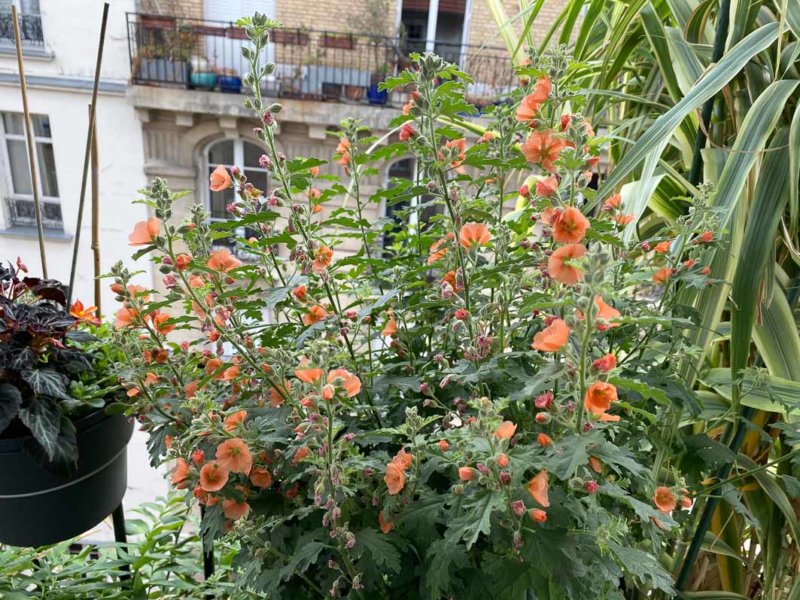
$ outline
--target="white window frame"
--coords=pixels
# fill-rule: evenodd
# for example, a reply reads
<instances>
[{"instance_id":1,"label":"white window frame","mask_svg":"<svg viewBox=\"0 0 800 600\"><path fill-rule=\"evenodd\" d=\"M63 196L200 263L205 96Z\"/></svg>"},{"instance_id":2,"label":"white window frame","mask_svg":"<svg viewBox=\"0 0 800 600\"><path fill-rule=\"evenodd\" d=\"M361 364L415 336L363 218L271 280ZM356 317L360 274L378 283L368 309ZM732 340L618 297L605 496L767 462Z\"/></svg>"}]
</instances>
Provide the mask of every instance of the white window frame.
<instances>
[{"instance_id":1,"label":"white window frame","mask_svg":"<svg viewBox=\"0 0 800 600\"><path fill-rule=\"evenodd\" d=\"M27 152L27 143L25 133L19 134L12 134L5 131L2 115L7 114L19 115L22 119L24 129L24 114L13 111L0 111L0 159L2 163L3 179L5 183L5 190L9 193L5 196L9 201L20 200L34 201L33 194L18 193L14 188L11 166L11 161L7 144L7 140L17 140L26 144L26 158L30 158ZM57 205L61 207L60 197L44 195L43 190L42 178L44 173L39 161L38 152L34 151L33 158L36 169L36 183L39 194L39 198L42 203L48 203ZM36 143L48 143L54 147L54 138L34 135L33 134L34 148ZM10 218L6 217L7 207L3 206L3 213L6 227L11 226ZM30 116L45 116L50 124L52 136L52 126L49 115L37 113ZM55 173L56 182L60 193L61 187L58 177L58 170L56 166ZM27 177L30 178L30 165L27 165ZM63 230L63 213L61 226Z\"/></svg>"},{"instance_id":2,"label":"white window frame","mask_svg":"<svg viewBox=\"0 0 800 600\"><path fill-rule=\"evenodd\" d=\"M210 153L212 148L217 144L228 142L233 142L233 163L229 165L222 165L228 169L235 165L239 167L242 171L256 171L266 174L268 184L270 179L268 170L258 166L244 166L244 144L249 143L256 147L261 148L262 154L264 150L258 143L250 139L241 138L221 138L213 140L207 145L203 154L203 167L204 179L207 180L208 175L213 168L217 167L221 163L212 163L210 159ZM209 215L209 222L220 222L228 219L216 218L211 215L211 193L207 185L202 187L205 191L203 200L205 208ZM266 193L268 190L261 190Z\"/></svg>"}]
</instances>

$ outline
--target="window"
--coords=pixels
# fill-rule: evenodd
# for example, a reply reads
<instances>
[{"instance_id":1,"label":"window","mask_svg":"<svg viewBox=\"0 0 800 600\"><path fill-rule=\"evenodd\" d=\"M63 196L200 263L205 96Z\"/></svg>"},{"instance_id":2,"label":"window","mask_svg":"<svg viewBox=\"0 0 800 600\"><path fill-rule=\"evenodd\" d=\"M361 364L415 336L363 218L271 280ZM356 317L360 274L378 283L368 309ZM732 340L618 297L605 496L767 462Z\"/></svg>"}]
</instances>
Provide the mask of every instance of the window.
<instances>
[{"instance_id":1,"label":"window","mask_svg":"<svg viewBox=\"0 0 800 600\"><path fill-rule=\"evenodd\" d=\"M0 0L0 43L7 43L14 44L14 38L13 23L11 19L12 6L16 6L18 14L21 40L24 45L43 45L43 36L39 0Z\"/></svg>"},{"instance_id":2,"label":"window","mask_svg":"<svg viewBox=\"0 0 800 600\"><path fill-rule=\"evenodd\" d=\"M206 159L206 178L219 165L229 168L233 165L240 165L248 182L264 192L268 191L268 171L259 165L259 159L264 151L257 145L248 141L238 140L223 140L212 144L207 150ZM219 192L208 192L206 207L209 213L211 223L229 220L230 216L226 209L227 205L233 202L236 198L233 188ZM235 243L232 238L216 240L216 244L232 247ZM235 233L237 237L244 237L247 233L243 227ZM247 258L246 255L239 258Z\"/></svg>"},{"instance_id":3,"label":"window","mask_svg":"<svg viewBox=\"0 0 800 600\"><path fill-rule=\"evenodd\" d=\"M28 158L23 115L19 113L1 113L2 117L2 150L0 154L3 163L8 194L5 200L10 226L36 226L36 219ZM63 226L55 161L49 117L45 115L31 115L32 129L35 145L35 165L44 224L45 228L62 230Z\"/></svg>"}]
</instances>

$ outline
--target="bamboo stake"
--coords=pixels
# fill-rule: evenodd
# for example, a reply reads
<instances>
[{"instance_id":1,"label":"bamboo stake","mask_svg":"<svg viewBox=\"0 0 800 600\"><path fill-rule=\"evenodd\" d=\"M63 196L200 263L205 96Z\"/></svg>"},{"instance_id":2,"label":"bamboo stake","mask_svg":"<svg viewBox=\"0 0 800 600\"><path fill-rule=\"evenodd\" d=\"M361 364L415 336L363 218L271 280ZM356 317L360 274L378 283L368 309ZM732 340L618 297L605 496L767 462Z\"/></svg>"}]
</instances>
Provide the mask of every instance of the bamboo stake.
<instances>
[{"instance_id":1,"label":"bamboo stake","mask_svg":"<svg viewBox=\"0 0 800 600\"><path fill-rule=\"evenodd\" d=\"M99 160L97 127L95 122L93 129L91 152L91 183L92 187L91 204L92 211L91 215L92 221L92 241L91 246L93 254L94 266L94 305L96 308L96 316L102 319L101 304L101 291L100 272L101 268L100 251L99 208ZM91 106L89 106L89 111L91 115Z\"/></svg>"},{"instance_id":2,"label":"bamboo stake","mask_svg":"<svg viewBox=\"0 0 800 600\"><path fill-rule=\"evenodd\" d=\"M12 17L19 74L20 87L22 98L29 166L36 218L39 249L41 264L42 276L47 280L48 274L44 238L44 233L38 188L35 157L35 143L32 131L30 114L27 96L27 91L22 54L21 39L16 6L12 4Z\"/></svg>"},{"instance_id":3,"label":"bamboo stake","mask_svg":"<svg viewBox=\"0 0 800 600\"><path fill-rule=\"evenodd\" d=\"M109 2L104 3L94 78L89 123L85 148L81 187L80 193L71 267L68 294L70 304L72 300L77 264L77 260L80 243L83 213L87 183L92 140L96 116L97 97L102 60L109 7Z\"/></svg>"}]
</instances>

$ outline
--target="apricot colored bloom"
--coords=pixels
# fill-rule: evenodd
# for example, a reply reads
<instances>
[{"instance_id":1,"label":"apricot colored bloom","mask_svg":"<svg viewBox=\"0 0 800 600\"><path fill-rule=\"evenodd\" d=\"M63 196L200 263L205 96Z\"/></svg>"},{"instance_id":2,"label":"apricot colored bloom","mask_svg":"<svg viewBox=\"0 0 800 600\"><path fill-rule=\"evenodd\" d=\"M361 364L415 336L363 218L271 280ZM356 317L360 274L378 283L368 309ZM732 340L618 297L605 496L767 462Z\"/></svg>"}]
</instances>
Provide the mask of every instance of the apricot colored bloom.
<instances>
[{"instance_id":1,"label":"apricot colored bloom","mask_svg":"<svg viewBox=\"0 0 800 600\"><path fill-rule=\"evenodd\" d=\"M233 520L237 520L248 515L251 507L246 501L239 501L232 499L227 499L222 501L222 509L226 518Z\"/></svg>"},{"instance_id":2,"label":"apricot colored bloom","mask_svg":"<svg viewBox=\"0 0 800 600\"><path fill-rule=\"evenodd\" d=\"M171 477L171 483L178 489L185 489L188 484L186 481L189 475L190 468L188 462L182 458L177 458Z\"/></svg>"},{"instance_id":3,"label":"apricot colored bloom","mask_svg":"<svg viewBox=\"0 0 800 600\"><path fill-rule=\"evenodd\" d=\"M416 133L413 127L410 123L405 123L402 127L399 133L399 137L400 141L406 141L412 138Z\"/></svg>"},{"instance_id":4,"label":"apricot colored bloom","mask_svg":"<svg viewBox=\"0 0 800 600\"><path fill-rule=\"evenodd\" d=\"M323 377L324 373L323 369L317 368L304 368L300 369L296 369L294 372L295 376L302 381L309 384L314 384L318 382Z\"/></svg>"},{"instance_id":5,"label":"apricot colored bloom","mask_svg":"<svg viewBox=\"0 0 800 600\"><path fill-rule=\"evenodd\" d=\"M323 306L319 305L315 305L310 307L307 313L303 317L303 321L304 325L309 326L321 321L325 319L329 314Z\"/></svg>"},{"instance_id":6,"label":"apricot colored bloom","mask_svg":"<svg viewBox=\"0 0 800 600\"><path fill-rule=\"evenodd\" d=\"M297 464L305 458L310 455L311 451L308 446L303 446L297 450L292 460L293 464Z\"/></svg>"},{"instance_id":7,"label":"apricot colored bloom","mask_svg":"<svg viewBox=\"0 0 800 600\"><path fill-rule=\"evenodd\" d=\"M614 216L614 221L620 226L625 226L634 221L635 215L631 214L626 214L624 215L618 215Z\"/></svg>"},{"instance_id":8,"label":"apricot colored bloom","mask_svg":"<svg viewBox=\"0 0 800 600\"><path fill-rule=\"evenodd\" d=\"M689 509L692 507L693 503L688 490L684 488L679 489L680 497L680 503L681 507L685 509Z\"/></svg>"},{"instance_id":9,"label":"apricot colored bloom","mask_svg":"<svg viewBox=\"0 0 800 600\"><path fill-rule=\"evenodd\" d=\"M152 217L145 221L141 221L135 224L133 231L128 237L130 246L139 246L151 244L158 235L161 227L161 222L157 217Z\"/></svg>"},{"instance_id":10,"label":"apricot colored bloom","mask_svg":"<svg viewBox=\"0 0 800 600\"><path fill-rule=\"evenodd\" d=\"M279 407L285 402L285 396L288 396L291 390L291 384L289 380L284 380L283 384L277 388L273 386L270 390L270 405L273 407Z\"/></svg>"},{"instance_id":11,"label":"apricot colored bloom","mask_svg":"<svg viewBox=\"0 0 800 600\"><path fill-rule=\"evenodd\" d=\"M546 511L538 508L534 508L529 511L530 517L535 521L541 523L546 522L548 517Z\"/></svg>"},{"instance_id":12,"label":"apricot colored bloom","mask_svg":"<svg viewBox=\"0 0 800 600\"><path fill-rule=\"evenodd\" d=\"M307 294L307 287L304 285L300 285L295 287L292 292L294 296L298 301L303 302L306 300Z\"/></svg>"},{"instance_id":13,"label":"apricot colored bloom","mask_svg":"<svg viewBox=\"0 0 800 600\"><path fill-rule=\"evenodd\" d=\"M131 326L138 316L138 312L132 308L126 307L121 307L115 314L115 327L119 329L125 327Z\"/></svg>"},{"instance_id":14,"label":"apricot colored bloom","mask_svg":"<svg viewBox=\"0 0 800 600\"><path fill-rule=\"evenodd\" d=\"M206 284L205 278L201 275L190 275L189 280L189 286L193 288L200 288L205 286Z\"/></svg>"},{"instance_id":15,"label":"apricot colored bloom","mask_svg":"<svg viewBox=\"0 0 800 600\"><path fill-rule=\"evenodd\" d=\"M175 329L175 325L173 323L169 323L170 317L169 315L160 311L154 311L150 316L153 325L157 332L165 335Z\"/></svg>"},{"instance_id":16,"label":"apricot colored bloom","mask_svg":"<svg viewBox=\"0 0 800 600\"><path fill-rule=\"evenodd\" d=\"M457 152L457 158L449 164L453 167L459 167L465 158L466 142L466 138L458 138L460 139L450 140L446 142L444 147L448 150L455 149Z\"/></svg>"},{"instance_id":17,"label":"apricot colored bloom","mask_svg":"<svg viewBox=\"0 0 800 600\"><path fill-rule=\"evenodd\" d=\"M184 393L186 398L193 398L196 394L199 385L199 381L194 380L187 383L184 388Z\"/></svg>"},{"instance_id":18,"label":"apricot colored bloom","mask_svg":"<svg viewBox=\"0 0 800 600\"><path fill-rule=\"evenodd\" d=\"M553 440L550 436L545 433L539 433L537 436L537 443L542 447L549 447L553 445Z\"/></svg>"},{"instance_id":19,"label":"apricot colored bloom","mask_svg":"<svg viewBox=\"0 0 800 600\"><path fill-rule=\"evenodd\" d=\"M222 191L229 188L233 185L231 177L227 169L222 165L218 165L214 171L211 174L209 178L210 190L214 192Z\"/></svg>"},{"instance_id":20,"label":"apricot colored bloom","mask_svg":"<svg viewBox=\"0 0 800 600\"><path fill-rule=\"evenodd\" d=\"M668 487L664 486L656 487L652 500L656 507L662 512L666 514L669 514L676 508L677 504L676 498L672 490Z\"/></svg>"},{"instance_id":21,"label":"apricot colored bloom","mask_svg":"<svg viewBox=\"0 0 800 600\"><path fill-rule=\"evenodd\" d=\"M532 345L533 349L545 352L555 352L560 350L567 344L570 333L570 329L562 319L556 318L551 323L551 324L541 331L535 334Z\"/></svg>"},{"instance_id":22,"label":"apricot colored bloom","mask_svg":"<svg viewBox=\"0 0 800 600\"><path fill-rule=\"evenodd\" d=\"M653 274L652 281L657 284L664 283L672 274L672 269L668 267L664 267L659 270Z\"/></svg>"},{"instance_id":23,"label":"apricot colored bloom","mask_svg":"<svg viewBox=\"0 0 800 600\"><path fill-rule=\"evenodd\" d=\"M183 253L176 256L175 264L177 271L182 271L186 269L191 264L192 256L188 254Z\"/></svg>"},{"instance_id":24,"label":"apricot colored bloom","mask_svg":"<svg viewBox=\"0 0 800 600\"><path fill-rule=\"evenodd\" d=\"M620 326L620 322L612 322L621 316L620 312L604 302L601 296L595 294L594 303L597 308L597 313L595 317L597 329L601 331Z\"/></svg>"},{"instance_id":25,"label":"apricot colored bloom","mask_svg":"<svg viewBox=\"0 0 800 600\"><path fill-rule=\"evenodd\" d=\"M594 361L593 360L592 367L595 371L604 372L608 372L613 369L616 365L616 358L614 354L609 353Z\"/></svg>"},{"instance_id":26,"label":"apricot colored bloom","mask_svg":"<svg viewBox=\"0 0 800 600\"><path fill-rule=\"evenodd\" d=\"M97 325L101 324L99 318L95 315L97 308L96 306L91 306L85 307L80 300L76 300L70 307L69 312L70 315L80 321Z\"/></svg>"},{"instance_id":27,"label":"apricot colored bloom","mask_svg":"<svg viewBox=\"0 0 800 600\"><path fill-rule=\"evenodd\" d=\"M337 161L341 166L347 166L350 162L351 158L350 153L350 149L351 145L349 140L345 138L341 138L335 152L341 156Z\"/></svg>"},{"instance_id":28,"label":"apricot colored bloom","mask_svg":"<svg viewBox=\"0 0 800 600\"><path fill-rule=\"evenodd\" d=\"M238 267L242 264L231 252L228 248L224 247L212 252L207 263L208 268L221 272L227 272Z\"/></svg>"},{"instance_id":29,"label":"apricot colored bloom","mask_svg":"<svg viewBox=\"0 0 800 600\"><path fill-rule=\"evenodd\" d=\"M557 248L551 255L548 260L548 271L550 275L554 280L567 285L572 285L582 280L585 274L582 269L569 263L584 256L586 252L586 248L581 244L569 244Z\"/></svg>"},{"instance_id":30,"label":"apricot colored bloom","mask_svg":"<svg viewBox=\"0 0 800 600\"><path fill-rule=\"evenodd\" d=\"M222 467L217 461L210 461L203 466L200 471L200 486L204 491L209 492L219 491L227 483L229 475L228 471Z\"/></svg>"},{"instance_id":31,"label":"apricot colored bloom","mask_svg":"<svg viewBox=\"0 0 800 600\"><path fill-rule=\"evenodd\" d=\"M459 479L462 481L471 481L474 477L475 471L471 467L465 466L461 466L463 467L459 467L458 472Z\"/></svg>"},{"instance_id":32,"label":"apricot colored bloom","mask_svg":"<svg viewBox=\"0 0 800 600\"><path fill-rule=\"evenodd\" d=\"M397 323L393 315L390 315L389 319L382 330L381 335L385 337L390 336L396 335L398 332Z\"/></svg>"},{"instance_id":33,"label":"apricot colored bloom","mask_svg":"<svg viewBox=\"0 0 800 600\"><path fill-rule=\"evenodd\" d=\"M392 462L400 466L403 470L407 470L412 464L413 460L413 456L411 453L407 453L402 447L394 457L393 456Z\"/></svg>"},{"instance_id":34,"label":"apricot colored bloom","mask_svg":"<svg viewBox=\"0 0 800 600\"><path fill-rule=\"evenodd\" d=\"M510 462L510 461L507 455L503 453L500 453L497 458L497 465L502 468L507 468Z\"/></svg>"},{"instance_id":35,"label":"apricot colored bloom","mask_svg":"<svg viewBox=\"0 0 800 600\"><path fill-rule=\"evenodd\" d=\"M568 207L560 212L553 222L553 241L560 243L578 243L585 237L586 231L590 228L590 223L580 210L574 207Z\"/></svg>"},{"instance_id":36,"label":"apricot colored bloom","mask_svg":"<svg viewBox=\"0 0 800 600\"><path fill-rule=\"evenodd\" d=\"M659 243L655 246L654 251L659 254L665 254L670 251L672 241L668 240L667 241L663 241Z\"/></svg>"},{"instance_id":37,"label":"apricot colored bloom","mask_svg":"<svg viewBox=\"0 0 800 600\"><path fill-rule=\"evenodd\" d=\"M567 142L563 139L555 136L553 130L533 131L521 146L521 150L527 161L534 164L540 164L543 168L551 173L555 171L555 162L559 157L562 150L567 146Z\"/></svg>"},{"instance_id":38,"label":"apricot colored bloom","mask_svg":"<svg viewBox=\"0 0 800 600\"><path fill-rule=\"evenodd\" d=\"M249 479L254 486L261 488L269 488L272 484L272 477L270 472L265 467L254 467L249 474Z\"/></svg>"},{"instance_id":39,"label":"apricot colored bloom","mask_svg":"<svg viewBox=\"0 0 800 600\"><path fill-rule=\"evenodd\" d=\"M206 375L211 375L217 372L220 368L222 364L222 360L218 358L211 358L206 361L204 368Z\"/></svg>"},{"instance_id":40,"label":"apricot colored bloom","mask_svg":"<svg viewBox=\"0 0 800 600\"><path fill-rule=\"evenodd\" d=\"M224 431L230 432L234 431L238 426L244 422L247 416L247 410L239 410L226 417L223 424Z\"/></svg>"},{"instance_id":41,"label":"apricot colored bloom","mask_svg":"<svg viewBox=\"0 0 800 600\"><path fill-rule=\"evenodd\" d=\"M221 377L222 381L231 381L235 379L239 375L240 369L238 365L234 365L224 370Z\"/></svg>"},{"instance_id":42,"label":"apricot colored bloom","mask_svg":"<svg viewBox=\"0 0 800 600\"><path fill-rule=\"evenodd\" d=\"M216 458L219 465L224 469L231 472L248 474L252 466L252 456L246 443L240 438L233 438L220 443L216 450Z\"/></svg>"},{"instance_id":43,"label":"apricot colored bloom","mask_svg":"<svg viewBox=\"0 0 800 600\"><path fill-rule=\"evenodd\" d=\"M589 456L588 462L591 469L598 474L602 473L602 462L598 458L593 456Z\"/></svg>"},{"instance_id":44,"label":"apricot colored bloom","mask_svg":"<svg viewBox=\"0 0 800 600\"><path fill-rule=\"evenodd\" d=\"M394 525L391 521L386 521L383 515L383 510L378 515L378 519L379 527L383 534L387 534L394 529Z\"/></svg>"},{"instance_id":45,"label":"apricot colored bloom","mask_svg":"<svg viewBox=\"0 0 800 600\"><path fill-rule=\"evenodd\" d=\"M343 387L347 394L347 396L351 398L357 395L361 389L361 381L357 376L345 369L335 369L329 372L327 378L328 383L336 385L338 382Z\"/></svg>"},{"instance_id":46,"label":"apricot colored bloom","mask_svg":"<svg viewBox=\"0 0 800 600\"><path fill-rule=\"evenodd\" d=\"M442 452L446 452L449 448L450 446L448 441L446 440L438 440L437 445Z\"/></svg>"},{"instance_id":47,"label":"apricot colored bloom","mask_svg":"<svg viewBox=\"0 0 800 600\"><path fill-rule=\"evenodd\" d=\"M517 426L513 422L509 421L503 421L501 425L497 428L494 434L496 438L505 439L510 439L514 434L516 430Z\"/></svg>"},{"instance_id":48,"label":"apricot colored bloom","mask_svg":"<svg viewBox=\"0 0 800 600\"><path fill-rule=\"evenodd\" d=\"M545 508L550 506L548 490L549 490L549 485L548 483L549 475L547 471L542 470L533 477L529 482L527 486L527 490L534 500L541 506Z\"/></svg>"},{"instance_id":49,"label":"apricot colored bloom","mask_svg":"<svg viewBox=\"0 0 800 600\"><path fill-rule=\"evenodd\" d=\"M386 484L390 495L397 495L403 488L405 486L406 478L404 470L401 465L393 461L387 464L384 480Z\"/></svg>"},{"instance_id":50,"label":"apricot colored bloom","mask_svg":"<svg viewBox=\"0 0 800 600\"><path fill-rule=\"evenodd\" d=\"M603 210L608 211L615 209L620 208L622 202L622 198L620 194L615 194L608 198L603 205Z\"/></svg>"},{"instance_id":51,"label":"apricot colored bloom","mask_svg":"<svg viewBox=\"0 0 800 600\"><path fill-rule=\"evenodd\" d=\"M487 227L481 223L468 223L463 225L459 233L460 243L464 248L469 249L488 244L492 236Z\"/></svg>"},{"instance_id":52,"label":"apricot colored bloom","mask_svg":"<svg viewBox=\"0 0 800 600\"><path fill-rule=\"evenodd\" d=\"M331 264L333 256L333 250L327 246L323 245L316 249L314 255L314 259L312 269L315 273L321 273Z\"/></svg>"},{"instance_id":53,"label":"apricot colored bloom","mask_svg":"<svg viewBox=\"0 0 800 600\"><path fill-rule=\"evenodd\" d=\"M448 237L443 237L432 244L429 249L429 256L427 260L427 264L431 265L446 256L447 252L447 248L442 248L440 247L448 241Z\"/></svg>"},{"instance_id":54,"label":"apricot colored bloom","mask_svg":"<svg viewBox=\"0 0 800 600\"><path fill-rule=\"evenodd\" d=\"M543 178L539 178L536 183L536 194L543 197L551 197L558 189L558 181L556 177L552 176L550 176Z\"/></svg>"},{"instance_id":55,"label":"apricot colored bloom","mask_svg":"<svg viewBox=\"0 0 800 600\"><path fill-rule=\"evenodd\" d=\"M586 389L584 402L586 410L597 416L603 415L610 409L611 403L618 400L616 387L612 384L605 382L594 382Z\"/></svg>"},{"instance_id":56,"label":"apricot colored bloom","mask_svg":"<svg viewBox=\"0 0 800 600\"><path fill-rule=\"evenodd\" d=\"M151 372L147 372L145 379L145 384L148 385L152 385L158 382L159 379L158 376Z\"/></svg>"},{"instance_id":57,"label":"apricot colored bloom","mask_svg":"<svg viewBox=\"0 0 800 600\"><path fill-rule=\"evenodd\" d=\"M535 118L542 104L547 101L552 87L550 80L546 77L542 77L535 83L532 93L523 98L516 112L516 119L519 121L529 122Z\"/></svg>"}]
</instances>

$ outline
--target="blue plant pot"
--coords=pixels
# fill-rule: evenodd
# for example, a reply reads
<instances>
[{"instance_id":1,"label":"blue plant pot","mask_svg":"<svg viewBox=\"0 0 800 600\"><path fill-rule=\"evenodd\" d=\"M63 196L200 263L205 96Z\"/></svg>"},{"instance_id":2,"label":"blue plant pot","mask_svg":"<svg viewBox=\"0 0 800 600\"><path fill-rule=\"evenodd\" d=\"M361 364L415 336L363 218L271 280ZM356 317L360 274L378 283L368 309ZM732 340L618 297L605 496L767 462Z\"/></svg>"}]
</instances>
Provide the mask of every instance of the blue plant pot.
<instances>
[{"instance_id":1,"label":"blue plant pot","mask_svg":"<svg viewBox=\"0 0 800 600\"><path fill-rule=\"evenodd\" d=\"M220 90L225 93L233 93L238 94L241 92L242 82L242 78L235 76L220 76L218 79Z\"/></svg>"},{"instance_id":2,"label":"blue plant pot","mask_svg":"<svg viewBox=\"0 0 800 600\"><path fill-rule=\"evenodd\" d=\"M378 90L378 84L374 84L370 86L367 92L367 97L370 104L381 105L385 105L388 100L388 90Z\"/></svg>"},{"instance_id":3,"label":"blue plant pot","mask_svg":"<svg viewBox=\"0 0 800 600\"><path fill-rule=\"evenodd\" d=\"M212 72L193 72L190 77L191 85L196 88L200 89L211 90L216 87L218 80L218 76Z\"/></svg>"}]
</instances>

